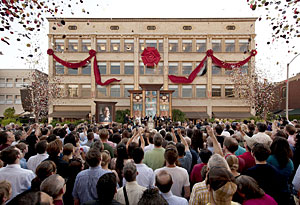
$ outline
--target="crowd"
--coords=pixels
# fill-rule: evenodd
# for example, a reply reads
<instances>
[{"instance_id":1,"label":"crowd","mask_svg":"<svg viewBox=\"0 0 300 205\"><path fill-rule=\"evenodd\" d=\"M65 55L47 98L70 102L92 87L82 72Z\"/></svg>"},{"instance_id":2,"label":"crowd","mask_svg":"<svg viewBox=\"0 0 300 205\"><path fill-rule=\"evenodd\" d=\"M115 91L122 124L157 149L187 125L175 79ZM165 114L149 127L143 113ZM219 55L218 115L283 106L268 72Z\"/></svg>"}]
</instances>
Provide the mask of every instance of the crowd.
<instances>
[{"instance_id":1,"label":"crowd","mask_svg":"<svg viewBox=\"0 0 300 205\"><path fill-rule=\"evenodd\" d=\"M34 124L21 126L12 124L0 128L0 203L11 205L19 204L24 205L52 204L59 205L79 204L92 205L98 204L155 205L159 204L182 205L210 204L223 205L231 204L262 205L291 205L299 203L300 183L300 125L297 120L289 121L282 119L277 121L256 123L252 121L232 122L220 120L212 122L198 120L195 124L191 122L173 122L166 120L155 122L153 128L147 127L147 120L142 122L135 122L127 121L123 124L114 123L106 125L82 123L77 126L73 124L58 124L54 127L47 124Z\"/></svg>"}]
</instances>

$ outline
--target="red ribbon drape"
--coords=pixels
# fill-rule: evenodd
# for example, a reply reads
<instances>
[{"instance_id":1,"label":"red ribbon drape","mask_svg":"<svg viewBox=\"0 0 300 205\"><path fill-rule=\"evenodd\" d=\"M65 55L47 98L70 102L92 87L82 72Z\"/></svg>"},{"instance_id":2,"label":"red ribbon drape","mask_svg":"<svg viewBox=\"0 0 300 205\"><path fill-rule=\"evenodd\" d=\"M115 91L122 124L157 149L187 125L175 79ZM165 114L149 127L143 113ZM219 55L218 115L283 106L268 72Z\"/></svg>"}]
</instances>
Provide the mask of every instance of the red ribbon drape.
<instances>
[{"instance_id":1,"label":"red ribbon drape","mask_svg":"<svg viewBox=\"0 0 300 205\"><path fill-rule=\"evenodd\" d=\"M55 60L59 63L69 68L76 68L84 66L88 64L90 60L94 57L94 70L95 80L98 85L104 86L108 85L113 82L119 82L120 80L113 78L109 79L103 83L101 81L101 74L98 67L96 55L96 51L94 50L90 50L89 53L90 56L78 63L72 63L65 61L61 59L55 55L53 50L52 49L48 49L47 53L48 55L52 55Z\"/></svg>"},{"instance_id":2,"label":"red ribbon drape","mask_svg":"<svg viewBox=\"0 0 300 205\"><path fill-rule=\"evenodd\" d=\"M185 84L192 83L194 79L195 79L197 75L203 68L204 62L206 61L207 57L211 57L212 61L212 63L220 67L222 67L226 69L238 68L242 66L248 62L251 58L251 57L256 55L257 53L257 51L256 50L252 50L251 53L251 55L244 60L237 63L227 63L223 61L222 61L213 55L213 50L209 49L211 50L207 50L206 55L200 63L189 76L188 78L183 76L178 76L170 75L168 76L170 80L174 83L178 83Z\"/></svg>"}]
</instances>

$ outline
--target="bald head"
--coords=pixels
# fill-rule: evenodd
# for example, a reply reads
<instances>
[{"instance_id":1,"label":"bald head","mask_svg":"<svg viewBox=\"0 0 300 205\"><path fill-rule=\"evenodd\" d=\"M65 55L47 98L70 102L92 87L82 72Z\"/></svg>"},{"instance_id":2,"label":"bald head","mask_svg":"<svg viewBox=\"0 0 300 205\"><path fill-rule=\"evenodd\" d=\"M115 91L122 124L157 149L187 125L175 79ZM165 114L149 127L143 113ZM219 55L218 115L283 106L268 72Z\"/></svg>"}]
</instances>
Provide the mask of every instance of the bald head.
<instances>
[{"instance_id":1,"label":"bald head","mask_svg":"<svg viewBox=\"0 0 300 205\"><path fill-rule=\"evenodd\" d=\"M171 175L166 171L164 170L161 171L156 174L156 185L162 193L166 193L170 191L171 188L173 183Z\"/></svg>"}]
</instances>

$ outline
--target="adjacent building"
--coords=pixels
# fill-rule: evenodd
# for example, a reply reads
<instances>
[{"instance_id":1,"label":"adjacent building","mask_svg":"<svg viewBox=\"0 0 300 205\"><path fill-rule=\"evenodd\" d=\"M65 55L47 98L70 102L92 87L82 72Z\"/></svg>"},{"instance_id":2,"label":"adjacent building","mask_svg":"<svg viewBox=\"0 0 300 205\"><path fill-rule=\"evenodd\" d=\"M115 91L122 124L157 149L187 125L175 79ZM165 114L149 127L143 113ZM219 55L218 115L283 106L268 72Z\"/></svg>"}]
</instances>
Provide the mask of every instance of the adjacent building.
<instances>
[{"instance_id":1,"label":"adjacent building","mask_svg":"<svg viewBox=\"0 0 300 205\"><path fill-rule=\"evenodd\" d=\"M235 62L243 60L250 55L249 51L255 48L255 24L256 18L190 18L186 19L164 18L124 18L120 19L78 18L56 19L48 17L49 25L48 44L57 56L65 61L72 62L79 62L88 57L90 48L97 52L97 62L103 81L113 77L122 81L105 86L96 85L93 70L93 60L86 66L73 69L65 67L49 56L49 77L59 79L62 97L54 102L49 109L51 118L83 118L88 115L97 117L102 112L102 108L107 102L111 107L111 113L117 110L130 109L132 116L171 115L171 109L179 109L186 113L187 118L194 119L214 117L219 118L243 118L248 117L255 113L250 106L233 94L234 85L230 77L231 71L213 65L209 57L205 64L207 71L205 75L199 76L190 84L179 84L173 83L168 79L168 75L188 76L204 57L208 49L212 49L218 58L227 62ZM161 55L160 62L154 67L147 67L142 63L141 54L146 47L155 47ZM249 62L241 68L243 72L250 75L254 62L254 57Z\"/></svg>"}]
</instances>

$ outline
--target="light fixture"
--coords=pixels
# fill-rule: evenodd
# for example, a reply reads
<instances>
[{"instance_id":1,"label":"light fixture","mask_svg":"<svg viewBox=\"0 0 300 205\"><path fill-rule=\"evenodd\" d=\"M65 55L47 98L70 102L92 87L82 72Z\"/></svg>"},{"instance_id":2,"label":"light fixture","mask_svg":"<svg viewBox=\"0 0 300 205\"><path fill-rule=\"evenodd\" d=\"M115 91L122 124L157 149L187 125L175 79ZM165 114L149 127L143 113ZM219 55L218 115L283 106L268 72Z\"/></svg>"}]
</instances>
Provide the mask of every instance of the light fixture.
<instances>
[{"instance_id":1,"label":"light fixture","mask_svg":"<svg viewBox=\"0 0 300 205\"><path fill-rule=\"evenodd\" d=\"M186 50L186 48L187 47L183 46L183 50Z\"/></svg>"},{"instance_id":2,"label":"light fixture","mask_svg":"<svg viewBox=\"0 0 300 205\"><path fill-rule=\"evenodd\" d=\"M172 50L172 46L170 44L169 48L170 52Z\"/></svg>"},{"instance_id":3,"label":"light fixture","mask_svg":"<svg viewBox=\"0 0 300 205\"><path fill-rule=\"evenodd\" d=\"M118 50L118 45L113 45L113 50L116 51Z\"/></svg>"},{"instance_id":4,"label":"light fixture","mask_svg":"<svg viewBox=\"0 0 300 205\"><path fill-rule=\"evenodd\" d=\"M100 48L101 50L105 50L105 45L101 45Z\"/></svg>"}]
</instances>

